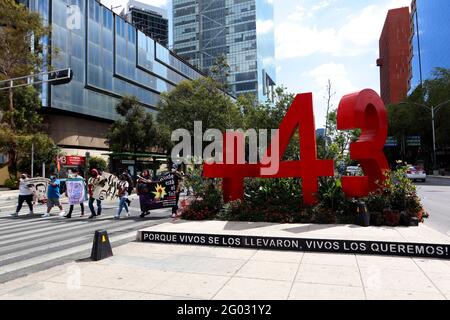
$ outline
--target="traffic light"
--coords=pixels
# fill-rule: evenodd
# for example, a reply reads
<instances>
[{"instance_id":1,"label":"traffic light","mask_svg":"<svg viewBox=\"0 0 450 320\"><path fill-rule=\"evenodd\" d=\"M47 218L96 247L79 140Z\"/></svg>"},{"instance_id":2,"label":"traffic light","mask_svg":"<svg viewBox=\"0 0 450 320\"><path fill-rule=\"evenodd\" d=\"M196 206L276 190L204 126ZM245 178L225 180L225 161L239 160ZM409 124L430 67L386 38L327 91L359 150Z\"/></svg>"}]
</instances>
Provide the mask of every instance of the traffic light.
<instances>
[{"instance_id":1,"label":"traffic light","mask_svg":"<svg viewBox=\"0 0 450 320\"><path fill-rule=\"evenodd\" d=\"M58 85L65 84L69 83L72 79L73 77L73 73L72 69L68 68L68 69L59 70L54 72L49 73L48 77L49 81L52 85Z\"/></svg>"}]
</instances>

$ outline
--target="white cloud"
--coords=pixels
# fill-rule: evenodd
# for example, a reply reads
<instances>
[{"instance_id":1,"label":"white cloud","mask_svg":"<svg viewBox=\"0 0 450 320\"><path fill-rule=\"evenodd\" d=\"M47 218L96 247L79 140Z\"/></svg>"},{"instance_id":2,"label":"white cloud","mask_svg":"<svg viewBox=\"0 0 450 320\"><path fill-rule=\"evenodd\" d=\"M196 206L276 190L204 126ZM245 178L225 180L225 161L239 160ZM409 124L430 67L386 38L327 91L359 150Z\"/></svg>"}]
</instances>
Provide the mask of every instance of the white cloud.
<instances>
[{"instance_id":1,"label":"white cloud","mask_svg":"<svg viewBox=\"0 0 450 320\"><path fill-rule=\"evenodd\" d=\"M263 67L266 68L273 66L275 66L276 62L274 57L266 57L262 59Z\"/></svg>"},{"instance_id":2,"label":"white cloud","mask_svg":"<svg viewBox=\"0 0 450 320\"><path fill-rule=\"evenodd\" d=\"M348 73L346 68L343 64L339 64L334 62L323 64L313 69L306 73L313 81L317 87L325 87L330 79L334 88L335 92L345 92L346 94L357 90L357 87L352 84L348 79Z\"/></svg>"},{"instance_id":3,"label":"white cloud","mask_svg":"<svg viewBox=\"0 0 450 320\"><path fill-rule=\"evenodd\" d=\"M331 109L337 108L342 96L355 92L359 90L355 85L353 85L349 79L349 74L345 66L342 64L332 62L323 64L301 75L309 82L308 91L313 91L314 105L314 110L316 122L316 126L319 127L323 126L326 118L326 99L328 96L327 90L328 80L331 80L331 92L333 95L331 99Z\"/></svg>"},{"instance_id":4,"label":"white cloud","mask_svg":"<svg viewBox=\"0 0 450 320\"><path fill-rule=\"evenodd\" d=\"M257 34L260 35L265 34L273 30L274 28L274 21L269 19L270 20L257 20L256 22Z\"/></svg>"},{"instance_id":5,"label":"white cloud","mask_svg":"<svg viewBox=\"0 0 450 320\"><path fill-rule=\"evenodd\" d=\"M337 31L332 28L324 29L320 30L314 27L310 28L291 22L280 24L276 29L276 53L277 59L293 58L298 57L304 57L319 53L334 53L340 45L337 36Z\"/></svg>"},{"instance_id":6,"label":"white cloud","mask_svg":"<svg viewBox=\"0 0 450 320\"><path fill-rule=\"evenodd\" d=\"M378 4L365 7L354 15L348 17L348 21L343 25L334 27L326 27L320 28L316 27L314 20L306 19L314 15L314 11L320 10L329 6L331 2L325 0L309 8L306 7L301 4L297 6L294 12L290 15L286 21L281 23L275 28L276 42L276 53L277 59L281 59L310 56L310 55L327 53L333 56L354 56L370 52L373 52L374 48L378 48L378 42L388 9L406 6L409 4L411 0L389 0L383 5Z\"/></svg>"}]
</instances>

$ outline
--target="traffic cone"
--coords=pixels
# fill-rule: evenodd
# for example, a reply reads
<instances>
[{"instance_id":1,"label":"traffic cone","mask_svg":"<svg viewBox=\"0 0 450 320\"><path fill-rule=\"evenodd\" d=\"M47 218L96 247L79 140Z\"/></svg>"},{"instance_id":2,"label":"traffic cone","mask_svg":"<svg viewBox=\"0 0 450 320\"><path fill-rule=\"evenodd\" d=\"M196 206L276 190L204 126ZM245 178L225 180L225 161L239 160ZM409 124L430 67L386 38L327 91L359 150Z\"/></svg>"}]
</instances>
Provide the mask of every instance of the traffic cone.
<instances>
[{"instance_id":1,"label":"traffic cone","mask_svg":"<svg viewBox=\"0 0 450 320\"><path fill-rule=\"evenodd\" d=\"M113 256L112 250L108 235L106 230L96 230L95 232L91 254L91 260L96 261L97 261Z\"/></svg>"}]
</instances>

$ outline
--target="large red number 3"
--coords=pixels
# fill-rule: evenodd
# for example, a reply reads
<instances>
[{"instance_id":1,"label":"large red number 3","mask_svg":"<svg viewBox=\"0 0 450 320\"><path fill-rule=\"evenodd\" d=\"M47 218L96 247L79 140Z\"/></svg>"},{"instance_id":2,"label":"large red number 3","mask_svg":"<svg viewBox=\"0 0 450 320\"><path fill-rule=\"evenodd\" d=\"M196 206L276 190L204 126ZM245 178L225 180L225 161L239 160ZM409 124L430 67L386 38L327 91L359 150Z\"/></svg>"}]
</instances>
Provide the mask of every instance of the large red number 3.
<instances>
[{"instance_id":1,"label":"large red number 3","mask_svg":"<svg viewBox=\"0 0 450 320\"><path fill-rule=\"evenodd\" d=\"M358 161L363 169L365 176L361 177L343 177L342 182L343 190L348 197L362 197L366 196L371 192L377 189L377 181L382 182L385 178L385 173L389 168L388 163L384 154L383 150L387 136L387 113L383 102L377 93L369 88L360 92L344 96L339 104L337 118L337 126L338 130L344 130L361 129L361 134L358 140L350 145L350 153L351 159Z\"/></svg>"}]
</instances>

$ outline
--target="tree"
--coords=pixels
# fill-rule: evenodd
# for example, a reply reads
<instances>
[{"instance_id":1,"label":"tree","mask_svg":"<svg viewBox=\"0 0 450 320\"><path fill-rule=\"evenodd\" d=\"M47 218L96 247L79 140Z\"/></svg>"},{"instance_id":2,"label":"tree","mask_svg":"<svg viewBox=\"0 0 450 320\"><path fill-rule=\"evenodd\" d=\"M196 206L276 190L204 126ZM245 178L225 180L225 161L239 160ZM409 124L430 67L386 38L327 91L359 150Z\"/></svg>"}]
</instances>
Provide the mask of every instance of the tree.
<instances>
[{"instance_id":1,"label":"tree","mask_svg":"<svg viewBox=\"0 0 450 320\"><path fill-rule=\"evenodd\" d=\"M418 86L407 98L404 103L388 106L389 130L389 135L395 137L400 143L401 147L399 153L392 152L390 161L401 159L408 162L413 163L419 160L425 160L427 168L432 161L431 157L433 153L433 143L431 119L431 112L415 104L420 104L428 106L436 106L446 101L450 100L450 69L436 68L431 79L425 80L423 84ZM442 107L436 115L436 140L438 148L447 149L450 145L450 123L448 120L450 117L450 104ZM408 136L421 136L421 148L417 151L406 147L406 140Z\"/></svg>"},{"instance_id":2,"label":"tree","mask_svg":"<svg viewBox=\"0 0 450 320\"><path fill-rule=\"evenodd\" d=\"M90 157L89 160L88 167L89 165L89 170L95 168L100 170L101 171L105 171L107 168L107 163L103 158L97 157Z\"/></svg>"},{"instance_id":3,"label":"tree","mask_svg":"<svg viewBox=\"0 0 450 320\"><path fill-rule=\"evenodd\" d=\"M10 175L15 175L18 168L25 171L30 170L31 145L35 144L35 162L51 160L57 151L57 147L51 139L43 133L42 117L38 113L41 103L38 92L31 86L12 89L10 87L7 92L0 90L0 112L1 116L0 135L0 148L1 152L8 155L8 168ZM4 80L37 73L45 66L49 69L50 53L43 54L46 44L46 40L49 33L49 28L45 27L39 14L30 11L22 5L17 4L14 0L2 0L0 4L0 42L2 46L0 53L0 80ZM25 83L26 79L21 81Z\"/></svg>"},{"instance_id":4,"label":"tree","mask_svg":"<svg viewBox=\"0 0 450 320\"><path fill-rule=\"evenodd\" d=\"M46 65L50 58L48 54L43 55L43 51L45 46L45 41L41 41L49 34L49 28L45 27L39 14L28 10L25 6L18 4L13 0L2 0L0 3L1 20L0 21L0 42L2 45L2 50L0 50L0 80L3 80L26 75L37 73ZM11 87L8 91L8 113L14 114L14 92ZM7 121L13 130L16 126L13 116L2 119Z\"/></svg>"},{"instance_id":5,"label":"tree","mask_svg":"<svg viewBox=\"0 0 450 320\"><path fill-rule=\"evenodd\" d=\"M111 126L107 136L107 143L112 151L119 152L129 151L135 154L141 152L145 152L149 151L154 147L158 147L162 148L167 147L166 144L168 139L159 132L158 127L154 120L153 115L145 110L136 97L127 96L122 98L116 108L117 113L122 117Z\"/></svg>"},{"instance_id":6,"label":"tree","mask_svg":"<svg viewBox=\"0 0 450 320\"><path fill-rule=\"evenodd\" d=\"M227 90L229 85L227 80L229 75L230 75L231 68L229 64L228 63L227 58L225 54L220 54L215 60L213 64L210 69L211 75L212 73L212 77L215 81L219 82L224 90Z\"/></svg>"},{"instance_id":7,"label":"tree","mask_svg":"<svg viewBox=\"0 0 450 320\"><path fill-rule=\"evenodd\" d=\"M332 106L331 101L332 97L336 94L336 92L332 92L332 84L330 79L328 79L327 91L327 95L325 98L327 103L326 120L324 138L325 145L327 148L328 144L328 140L327 142L328 136L328 126L330 109Z\"/></svg>"},{"instance_id":8,"label":"tree","mask_svg":"<svg viewBox=\"0 0 450 320\"><path fill-rule=\"evenodd\" d=\"M8 107L8 95L0 91L0 109L3 114L4 121L0 126L0 151L8 156L8 169L10 174L14 175L18 170L30 172L31 144L34 143L35 156L36 164L53 160L57 147L51 138L41 131L43 130L42 118L38 111L41 106L41 102L38 92L32 86L28 87L15 88L14 103L15 107L11 112ZM15 123L15 129L11 127L10 123Z\"/></svg>"},{"instance_id":9,"label":"tree","mask_svg":"<svg viewBox=\"0 0 450 320\"><path fill-rule=\"evenodd\" d=\"M193 136L194 130L194 121L202 121L202 125L204 129L213 128L223 131L227 129L239 128L243 125L239 110L229 96L222 91L216 81L210 78L201 78L191 81L183 81L176 86L172 91L161 94L161 99L158 105L159 109L158 118L158 122L166 126L171 131L182 128L188 130Z\"/></svg>"}]
</instances>

